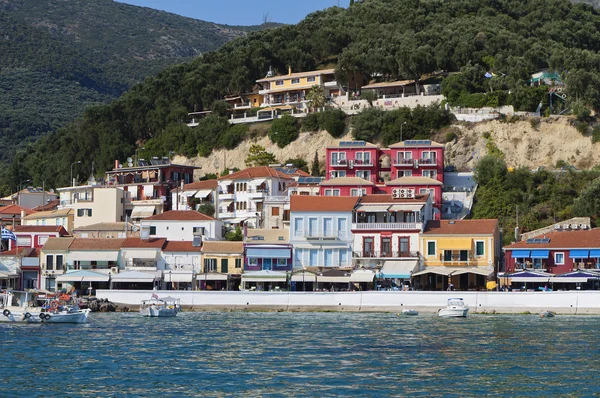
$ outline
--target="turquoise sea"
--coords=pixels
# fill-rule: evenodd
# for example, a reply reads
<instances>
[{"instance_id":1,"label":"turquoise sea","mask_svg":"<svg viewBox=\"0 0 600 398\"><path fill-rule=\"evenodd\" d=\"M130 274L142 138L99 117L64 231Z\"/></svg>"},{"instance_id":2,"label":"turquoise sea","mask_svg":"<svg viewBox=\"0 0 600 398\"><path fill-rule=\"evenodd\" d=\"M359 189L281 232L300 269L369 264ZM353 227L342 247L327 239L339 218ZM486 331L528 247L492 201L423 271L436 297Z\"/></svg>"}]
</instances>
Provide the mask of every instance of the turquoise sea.
<instances>
[{"instance_id":1,"label":"turquoise sea","mask_svg":"<svg viewBox=\"0 0 600 398\"><path fill-rule=\"evenodd\" d=\"M172 319L143 318L135 313L91 314L89 323L84 325L37 324L0 324L2 350L0 388L0 397L75 397L292 396L512 396L585 396L600 395L598 376L600 369L600 316L559 316L545 320L536 315L472 315L466 319L441 319L431 314L407 317L384 313L185 312Z\"/></svg>"}]
</instances>

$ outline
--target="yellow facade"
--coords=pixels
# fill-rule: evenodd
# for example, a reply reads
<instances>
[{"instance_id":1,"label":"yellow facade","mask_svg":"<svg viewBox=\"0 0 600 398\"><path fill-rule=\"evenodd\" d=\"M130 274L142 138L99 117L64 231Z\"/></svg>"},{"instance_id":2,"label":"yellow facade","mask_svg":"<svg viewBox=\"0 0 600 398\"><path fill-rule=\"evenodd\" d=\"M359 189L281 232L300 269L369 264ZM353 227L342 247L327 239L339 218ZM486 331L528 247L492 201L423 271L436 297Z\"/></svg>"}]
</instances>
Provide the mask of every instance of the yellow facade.
<instances>
[{"instance_id":1,"label":"yellow facade","mask_svg":"<svg viewBox=\"0 0 600 398\"><path fill-rule=\"evenodd\" d=\"M499 240L499 236L495 235L477 236L457 236L449 235L445 236L423 235L420 238L420 246L423 259L423 264L427 267L439 266L454 267L468 266L473 267L493 266L499 253L497 253L497 247Z\"/></svg>"},{"instance_id":2,"label":"yellow facade","mask_svg":"<svg viewBox=\"0 0 600 398\"><path fill-rule=\"evenodd\" d=\"M235 254L203 254L202 259L202 272L207 273L213 272L232 275L241 275L243 268L243 253Z\"/></svg>"}]
</instances>

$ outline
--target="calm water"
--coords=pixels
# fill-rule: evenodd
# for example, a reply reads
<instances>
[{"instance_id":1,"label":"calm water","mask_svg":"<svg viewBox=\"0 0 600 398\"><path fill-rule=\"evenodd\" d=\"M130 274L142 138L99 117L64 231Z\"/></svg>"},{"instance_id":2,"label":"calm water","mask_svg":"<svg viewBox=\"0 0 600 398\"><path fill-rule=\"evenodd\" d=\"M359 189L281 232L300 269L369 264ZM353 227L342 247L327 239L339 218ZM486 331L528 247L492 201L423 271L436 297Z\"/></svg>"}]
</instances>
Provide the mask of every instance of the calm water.
<instances>
[{"instance_id":1,"label":"calm water","mask_svg":"<svg viewBox=\"0 0 600 398\"><path fill-rule=\"evenodd\" d=\"M2 346L0 396L155 396L168 397L191 396L405 396L479 396L483 395L512 396L587 396L600 394L597 378L600 370L600 352L599 343L600 317L582 316L558 316L552 319L542 319L534 315L471 316L466 319L440 319L429 314L412 317L399 317L393 314L321 313L264 313L222 312L185 313L173 319L147 319L134 314L92 314L87 325L33 325L0 323Z\"/></svg>"}]
</instances>

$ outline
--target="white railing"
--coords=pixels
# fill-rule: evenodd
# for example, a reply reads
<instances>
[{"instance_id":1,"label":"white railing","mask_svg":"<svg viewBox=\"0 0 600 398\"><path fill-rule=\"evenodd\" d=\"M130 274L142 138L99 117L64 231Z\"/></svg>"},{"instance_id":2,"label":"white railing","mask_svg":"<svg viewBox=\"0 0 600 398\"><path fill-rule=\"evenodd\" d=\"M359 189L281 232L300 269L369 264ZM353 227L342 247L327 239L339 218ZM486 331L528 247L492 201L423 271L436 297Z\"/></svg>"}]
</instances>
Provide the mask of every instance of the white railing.
<instances>
[{"instance_id":1,"label":"white railing","mask_svg":"<svg viewBox=\"0 0 600 398\"><path fill-rule=\"evenodd\" d=\"M295 237L303 237L307 239L346 239L346 231L328 230L300 230L295 232Z\"/></svg>"},{"instance_id":2,"label":"white railing","mask_svg":"<svg viewBox=\"0 0 600 398\"><path fill-rule=\"evenodd\" d=\"M285 202L289 201L289 197L287 196L269 196L265 198L265 202Z\"/></svg>"},{"instance_id":3,"label":"white railing","mask_svg":"<svg viewBox=\"0 0 600 398\"><path fill-rule=\"evenodd\" d=\"M400 223L352 223L352 229L357 230L417 230L415 229L421 230L422 226L422 223L407 223L404 222Z\"/></svg>"}]
</instances>

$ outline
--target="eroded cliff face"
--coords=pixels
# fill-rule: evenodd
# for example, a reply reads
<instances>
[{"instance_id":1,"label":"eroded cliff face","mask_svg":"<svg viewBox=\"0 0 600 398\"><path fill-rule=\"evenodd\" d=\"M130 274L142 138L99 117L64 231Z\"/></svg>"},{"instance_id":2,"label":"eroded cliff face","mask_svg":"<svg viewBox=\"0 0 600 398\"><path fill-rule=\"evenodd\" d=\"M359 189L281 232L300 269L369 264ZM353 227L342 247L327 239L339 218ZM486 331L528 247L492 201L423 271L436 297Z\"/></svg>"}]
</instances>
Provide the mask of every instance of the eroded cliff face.
<instances>
[{"instance_id":1,"label":"eroded cliff face","mask_svg":"<svg viewBox=\"0 0 600 398\"><path fill-rule=\"evenodd\" d=\"M451 127L457 135L456 139L446 144L446 165L453 165L459 170L471 170L479 159L487 154L490 146L496 146L504 155L508 167L525 167L533 169L537 167L553 167L557 161L562 160L580 169L588 169L600 162L600 143L592 144L591 137L582 135L572 124L572 119L565 117L558 118L541 118L537 124L530 119L513 122L492 121L477 123L458 123ZM246 168L245 161L250 147L254 144L262 145L282 163L289 158L302 158L311 164L317 151L322 169L324 167L326 148L342 141L352 140L350 133L339 139L334 138L324 131L319 132L301 133L298 140L284 148L280 148L270 142L266 136L245 141L233 150L216 150L207 158L199 157L188 159L182 157L174 158L175 162L194 165L203 167L197 176L209 173L218 173L227 168L237 167L241 169Z\"/></svg>"}]
</instances>

